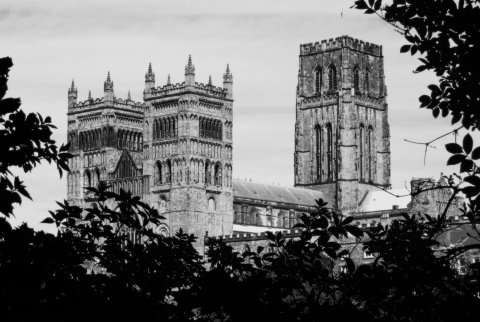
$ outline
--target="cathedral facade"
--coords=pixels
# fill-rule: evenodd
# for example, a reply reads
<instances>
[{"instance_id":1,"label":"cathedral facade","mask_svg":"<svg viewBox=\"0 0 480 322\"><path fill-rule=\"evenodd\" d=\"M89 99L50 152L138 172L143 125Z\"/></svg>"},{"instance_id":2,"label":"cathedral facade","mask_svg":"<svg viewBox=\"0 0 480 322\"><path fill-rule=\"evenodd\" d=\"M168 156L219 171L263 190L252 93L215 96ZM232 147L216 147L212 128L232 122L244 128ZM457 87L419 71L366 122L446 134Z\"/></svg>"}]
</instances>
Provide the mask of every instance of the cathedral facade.
<instances>
[{"instance_id":1,"label":"cathedral facade","mask_svg":"<svg viewBox=\"0 0 480 322\"><path fill-rule=\"evenodd\" d=\"M298 214L314 210L316 199L322 198L340 212L355 216L356 224L363 227L387 222L414 208L410 196L394 199L395 192L384 192L390 188L390 156L387 96L381 46L344 36L300 47L298 82L296 102L294 187L282 187L233 179L233 77L228 64L220 87L212 85L211 78L204 84L196 81L194 65L190 56L185 67L184 82L172 84L169 77L165 85L157 86L151 64L147 70L142 102L133 102L129 94L125 100L115 96L113 82L109 73L104 84L104 97L93 99L89 93L87 100L78 102L78 92L73 82L68 91L68 139L73 157L70 161L71 170L68 176L68 202L83 206L94 200L84 187L95 186L101 181L107 182L113 191L128 190L159 210L166 220L158 229L159 233L167 235L180 229L198 236L226 236L225 240L238 247L264 240L264 230L289 231L298 221ZM432 200L425 209L438 214L443 204ZM423 202L428 199L418 197Z\"/></svg>"}]
</instances>

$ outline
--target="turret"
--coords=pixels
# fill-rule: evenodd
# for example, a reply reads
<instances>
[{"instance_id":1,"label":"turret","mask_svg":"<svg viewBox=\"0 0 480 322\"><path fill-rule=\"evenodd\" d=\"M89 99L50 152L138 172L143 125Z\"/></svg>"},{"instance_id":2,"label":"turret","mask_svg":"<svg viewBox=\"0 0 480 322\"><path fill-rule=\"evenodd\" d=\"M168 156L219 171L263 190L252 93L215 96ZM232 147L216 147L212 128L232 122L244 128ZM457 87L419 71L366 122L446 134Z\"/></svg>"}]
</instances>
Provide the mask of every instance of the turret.
<instances>
[{"instance_id":1,"label":"turret","mask_svg":"<svg viewBox=\"0 0 480 322\"><path fill-rule=\"evenodd\" d=\"M68 108L73 108L74 106L77 102L77 95L78 93L73 80L72 81L71 86L68 90Z\"/></svg>"},{"instance_id":2,"label":"turret","mask_svg":"<svg viewBox=\"0 0 480 322\"><path fill-rule=\"evenodd\" d=\"M149 65L147 73L145 75L145 87L144 94L150 94L155 86L155 75L153 72L151 63L149 63Z\"/></svg>"},{"instance_id":3,"label":"turret","mask_svg":"<svg viewBox=\"0 0 480 322\"><path fill-rule=\"evenodd\" d=\"M227 98L232 98L233 96L233 76L230 71L229 64L227 64L226 71L223 77L223 88L227 90Z\"/></svg>"},{"instance_id":4,"label":"turret","mask_svg":"<svg viewBox=\"0 0 480 322\"><path fill-rule=\"evenodd\" d=\"M110 77L110 72L108 72L107 78L105 82L104 83L104 95L105 101L112 101L113 103L114 97L114 89L113 87L114 85Z\"/></svg>"},{"instance_id":5,"label":"turret","mask_svg":"<svg viewBox=\"0 0 480 322\"><path fill-rule=\"evenodd\" d=\"M195 68L193 64L192 63L191 55L189 55L188 62L185 68L185 85L190 86L196 85L195 84Z\"/></svg>"},{"instance_id":6,"label":"turret","mask_svg":"<svg viewBox=\"0 0 480 322\"><path fill-rule=\"evenodd\" d=\"M212 79L211 75L209 76L208 85L211 86L212 86Z\"/></svg>"}]
</instances>

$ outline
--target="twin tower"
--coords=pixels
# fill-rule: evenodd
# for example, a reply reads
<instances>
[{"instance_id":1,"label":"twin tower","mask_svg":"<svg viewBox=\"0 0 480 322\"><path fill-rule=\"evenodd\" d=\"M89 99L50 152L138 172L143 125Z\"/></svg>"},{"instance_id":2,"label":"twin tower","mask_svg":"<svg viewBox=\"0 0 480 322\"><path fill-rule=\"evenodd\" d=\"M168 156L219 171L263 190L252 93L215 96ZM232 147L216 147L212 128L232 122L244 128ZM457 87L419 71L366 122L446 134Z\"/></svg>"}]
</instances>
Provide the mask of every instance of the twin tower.
<instances>
[{"instance_id":1,"label":"twin tower","mask_svg":"<svg viewBox=\"0 0 480 322\"><path fill-rule=\"evenodd\" d=\"M234 203L245 199L241 191L242 183L232 180L233 77L227 64L222 87L213 86L210 78L206 84L196 82L194 65L189 57L183 82L172 84L169 77L164 86L156 86L155 76L150 65L145 76L143 102L133 102L129 94L125 100L115 96L113 82L109 74L104 84L104 97L93 99L89 93L87 101L77 102L77 90L73 83L68 92L68 138L73 156L68 177L68 200L74 204L83 205L92 201L92 197L83 188L104 181L117 191L122 188L142 197L144 201L157 208L167 219L158 233L168 234L181 228L200 237L207 233L211 236L234 233ZM362 200L368 192L379 187L388 188L390 184L390 163L389 132L382 50L379 46L345 36L318 43L301 45L296 104L294 181L296 188L319 190L335 208L353 214L357 213ZM265 213L254 215L272 217L281 209L293 213L312 206L313 200L281 200L252 186L248 193L252 203L265 205ZM262 225L260 220L248 225ZM270 192L280 189L269 187Z\"/></svg>"},{"instance_id":2,"label":"twin tower","mask_svg":"<svg viewBox=\"0 0 480 322\"><path fill-rule=\"evenodd\" d=\"M104 84L104 97L93 99L89 93L87 101L77 102L77 90L73 82L68 94L68 137L74 157L70 163L71 171L68 176L68 198L72 203L84 205L93 199L82 187L95 186L101 181L107 182L117 193L120 189L129 190L159 210L166 219L165 224L159 228L159 233L168 234L180 228L201 237L207 232L214 235L231 233L233 225L232 148L232 132L233 100L232 95L233 77L228 66L223 77L223 87L212 86L211 77L206 84L196 82L194 65L190 56L185 69L184 82L173 84L169 78L164 86L156 86L155 75L150 64L145 76L144 101L140 103L132 101L130 95L124 100L115 96L113 83L109 74Z\"/></svg>"}]
</instances>

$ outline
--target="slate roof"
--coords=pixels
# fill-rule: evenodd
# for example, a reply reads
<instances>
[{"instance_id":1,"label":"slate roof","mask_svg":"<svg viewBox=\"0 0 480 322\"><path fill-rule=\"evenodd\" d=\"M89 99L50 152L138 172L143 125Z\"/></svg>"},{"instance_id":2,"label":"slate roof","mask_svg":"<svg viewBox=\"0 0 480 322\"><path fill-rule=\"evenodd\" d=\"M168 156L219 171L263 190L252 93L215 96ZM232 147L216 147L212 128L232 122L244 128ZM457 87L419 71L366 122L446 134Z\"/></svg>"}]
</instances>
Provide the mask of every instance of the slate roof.
<instances>
[{"instance_id":1,"label":"slate roof","mask_svg":"<svg viewBox=\"0 0 480 322\"><path fill-rule=\"evenodd\" d=\"M241 198L252 199L272 202L285 203L303 206L315 206L316 204L315 200L321 198L328 202L323 194L319 191L304 189L300 188L286 187L239 180L233 179L233 189L234 199Z\"/></svg>"}]
</instances>

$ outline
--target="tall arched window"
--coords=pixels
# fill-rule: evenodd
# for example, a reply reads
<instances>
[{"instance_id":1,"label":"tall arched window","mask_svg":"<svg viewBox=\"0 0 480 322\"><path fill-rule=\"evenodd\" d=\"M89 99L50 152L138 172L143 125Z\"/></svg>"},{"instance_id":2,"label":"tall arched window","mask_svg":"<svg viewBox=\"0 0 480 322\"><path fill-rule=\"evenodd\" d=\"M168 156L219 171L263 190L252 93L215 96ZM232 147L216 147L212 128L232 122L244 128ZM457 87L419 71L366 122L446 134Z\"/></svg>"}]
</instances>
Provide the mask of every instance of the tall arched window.
<instances>
[{"instance_id":1,"label":"tall arched window","mask_svg":"<svg viewBox=\"0 0 480 322\"><path fill-rule=\"evenodd\" d=\"M210 167L210 162L207 160L205 164L205 183L207 184L211 184Z\"/></svg>"},{"instance_id":2,"label":"tall arched window","mask_svg":"<svg viewBox=\"0 0 480 322\"><path fill-rule=\"evenodd\" d=\"M322 80L322 71L320 67L317 67L314 72L315 82L315 93L319 93L321 92Z\"/></svg>"},{"instance_id":3,"label":"tall arched window","mask_svg":"<svg viewBox=\"0 0 480 322\"><path fill-rule=\"evenodd\" d=\"M327 131L327 170L328 180L333 180L333 138L332 127L331 123L328 123L326 127Z\"/></svg>"},{"instance_id":4,"label":"tall arched window","mask_svg":"<svg viewBox=\"0 0 480 322\"><path fill-rule=\"evenodd\" d=\"M328 73L329 86L329 90L332 91L337 89L337 80L336 69L334 65L330 65Z\"/></svg>"},{"instance_id":5,"label":"tall arched window","mask_svg":"<svg viewBox=\"0 0 480 322\"><path fill-rule=\"evenodd\" d=\"M321 174L322 176L321 169L321 155L322 151L321 147L322 137L321 127L317 124L315 128L315 136L316 156L316 173L318 181L321 181Z\"/></svg>"},{"instance_id":6,"label":"tall arched window","mask_svg":"<svg viewBox=\"0 0 480 322\"><path fill-rule=\"evenodd\" d=\"M368 69L365 72L365 92L368 94L370 87L370 73Z\"/></svg>"},{"instance_id":7,"label":"tall arched window","mask_svg":"<svg viewBox=\"0 0 480 322\"><path fill-rule=\"evenodd\" d=\"M162 168L161 162L157 162L155 168L155 175L156 173L155 180L155 184L160 185L163 183L163 179Z\"/></svg>"},{"instance_id":8,"label":"tall arched window","mask_svg":"<svg viewBox=\"0 0 480 322\"><path fill-rule=\"evenodd\" d=\"M372 127L369 127L368 130L367 146L368 152L368 161L367 165L368 169L367 168L368 174L368 180L369 182L373 181L373 131Z\"/></svg>"},{"instance_id":9,"label":"tall arched window","mask_svg":"<svg viewBox=\"0 0 480 322\"><path fill-rule=\"evenodd\" d=\"M162 196L159 202L159 213L165 213L166 211L166 199L163 197Z\"/></svg>"},{"instance_id":10,"label":"tall arched window","mask_svg":"<svg viewBox=\"0 0 480 322\"><path fill-rule=\"evenodd\" d=\"M208 204L208 210L211 211L215 211L216 209L216 205L215 200L212 196L210 199L209 197Z\"/></svg>"},{"instance_id":11,"label":"tall arched window","mask_svg":"<svg viewBox=\"0 0 480 322\"><path fill-rule=\"evenodd\" d=\"M167 160L165 164L165 183L171 183L172 175L172 170L171 161L169 160Z\"/></svg>"},{"instance_id":12,"label":"tall arched window","mask_svg":"<svg viewBox=\"0 0 480 322\"><path fill-rule=\"evenodd\" d=\"M363 124L360 125L359 136L359 177L362 182L365 178L364 177L364 152L365 146L364 148L365 134L365 129Z\"/></svg>"},{"instance_id":13,"label":"tall arched window","mask_svg":"<svg viewBox=\"0 0 480 322\"><path fill-rule=\"evenodd\" d=\"M92 183L91 179L91 175L89 171L90 170L85 170L84 175L84 188L91 187ZM88 191L86 190L84 190L86 195L87 193L88 195Z\"/></svg>"},{"instance_id":14,"label":"tall arched window","mask_svg":"<svg viewBox=\"0 0 480 322\"><path fill-rule=\"evenodd\" d=\"M220 162L215 165L214 174L214 184L217 186L221 186L221 174L222 170Z\"/></svg>"},{"instance_id":15,"label":"tall arched window","mask_svg":"<svg viewBox=\"0 0 480 322\"><path fill-rule=\"evenodd\" d=\"M355 93L359 93L360 91L360 72L358 67L356 66L355 65L353 72L353 81L354 89Z\"/></svg>"}]
</instances>

